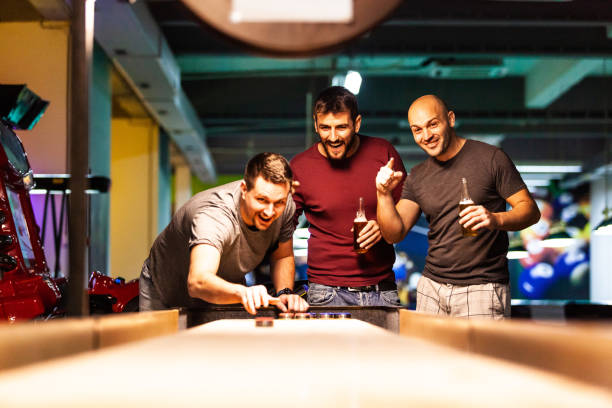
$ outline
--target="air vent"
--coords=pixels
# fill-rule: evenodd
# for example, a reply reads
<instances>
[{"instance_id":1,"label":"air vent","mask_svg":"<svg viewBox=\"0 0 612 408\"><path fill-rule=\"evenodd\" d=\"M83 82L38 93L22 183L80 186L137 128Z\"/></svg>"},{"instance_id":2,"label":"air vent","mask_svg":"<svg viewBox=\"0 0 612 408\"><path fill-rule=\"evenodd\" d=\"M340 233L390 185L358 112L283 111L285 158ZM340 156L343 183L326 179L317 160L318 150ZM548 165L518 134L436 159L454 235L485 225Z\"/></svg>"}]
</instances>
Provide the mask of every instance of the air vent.
<instances>
[{"instance_id":1,"label":"air vent","mask_svg":"<svg viewBox=\"0 0 612 408\"><path fill-rule=\"evenodd\" d=\"M452 79L479 79L498 78L505 77L508 72L508 68L504 66L502 59L450 59L448 60L433 60L429 66L429 76L433 78Z\"/></svg>"}]
</instances>

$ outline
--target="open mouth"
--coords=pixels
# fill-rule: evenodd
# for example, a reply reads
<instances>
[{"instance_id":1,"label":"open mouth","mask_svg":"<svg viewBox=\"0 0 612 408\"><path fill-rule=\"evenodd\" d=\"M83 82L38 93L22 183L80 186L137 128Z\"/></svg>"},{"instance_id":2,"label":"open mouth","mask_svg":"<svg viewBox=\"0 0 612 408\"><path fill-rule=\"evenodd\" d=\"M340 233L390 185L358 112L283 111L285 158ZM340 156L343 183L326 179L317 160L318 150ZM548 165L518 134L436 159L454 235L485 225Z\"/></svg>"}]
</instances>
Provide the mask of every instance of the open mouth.
<instances>
[{"instance_id":1,"label":"open mouth","mask_svg":"<svg viewBox=\"0 0 612 408\"><path fill-rule=\"evenodd\" d=\"M265 224L269 223L272 219L272 217L268 218L266 218L262 217L264 216L258 215L258 217L261 223Z\"/></svg>"},{"instance_id":2,"label":"open mouth","mask_svg":"<svg viewBox=\"0 0 612 408\"><path fill-rule=\"evenodd\" d=\"M337 151L337 150L341 149L344 145L344 143L340 142L338 143L327 143L327 146L333 150Z\"/></svg>"}]
</instances>

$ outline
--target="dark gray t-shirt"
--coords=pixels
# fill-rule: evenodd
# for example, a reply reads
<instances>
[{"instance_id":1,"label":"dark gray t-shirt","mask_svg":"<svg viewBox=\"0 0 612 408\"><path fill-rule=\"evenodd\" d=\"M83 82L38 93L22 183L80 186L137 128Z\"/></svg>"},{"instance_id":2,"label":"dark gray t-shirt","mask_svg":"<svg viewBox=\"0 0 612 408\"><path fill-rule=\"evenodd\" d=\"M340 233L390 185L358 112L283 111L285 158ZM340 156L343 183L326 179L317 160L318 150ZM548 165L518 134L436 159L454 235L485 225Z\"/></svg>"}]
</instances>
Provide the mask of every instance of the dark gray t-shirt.
<instances>
[{"instance_id":1,"label":"dark gray t-shirt","mask_svg":"<svg viewBox=\"0 0 612 408\"><path fill-rule=\"evenodd\" d=\"M467 178L469 194L475 203L483 206L492 212L501 212L506 210L505 199L526 187L513 163L503 151L493 146L475 140L467 140L457 155L444 163L430 157L422 163L414 167L404 183L402 198L416 202L425 215L430 227L428 235L429 247L423 274L437 282L463 285L495 282L508 283L507 257L508 241L507 231L481 229L476 237L463 237L458 217L462 177Z\"/></svg>"},{"instance_id":2,"label":"dark gray t-shirt","mask_svg":"<svg viewBox=\"0 0 612 408\"><path fill-rule=\"evenodd\" d=\"M187 281L190 259L190 249L197 244L208 244L218 249L221 255L218 276L230 282L243 283L245 274L252 270L261 262L268 251L279 243L291 239L294 228L292 220L295 212L295 205L290 194L283 214L265 231L258 231L248 228L241 217L239 209L241 192L239 180L196 194L175 213L170 223L156 239L150 251L147 263L155 287L159 292L165 305L169 307L194 306L201 302L188 296Z\"/></svg>"}]
</instances>

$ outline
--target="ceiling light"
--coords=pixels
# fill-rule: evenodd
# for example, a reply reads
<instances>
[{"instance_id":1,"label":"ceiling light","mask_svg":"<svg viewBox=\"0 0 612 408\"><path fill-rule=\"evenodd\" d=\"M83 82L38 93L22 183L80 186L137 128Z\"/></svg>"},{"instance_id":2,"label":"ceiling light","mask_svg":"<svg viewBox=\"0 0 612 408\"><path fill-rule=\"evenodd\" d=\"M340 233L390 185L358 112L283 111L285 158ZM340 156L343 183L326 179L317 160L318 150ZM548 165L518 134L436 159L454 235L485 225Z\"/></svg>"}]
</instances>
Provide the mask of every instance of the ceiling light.
<instances>
[{"instance_id":1,"label":"ceiling light","mask_svg":"<svg viewBox=\"0 0 612 408\"><path fill-rule=\"evenodd\" d=\"M550 179L524 179L525 184L529 187L548 187L550 183Z\"/></svg>"},{"instance_id":2,"label":"ceiling light","mask_svg":"<svg viewBox=\"0 0 612 408\"><path fill-rule=\"evenodd\" d=\"M510 245L508 249L507 256L508 259L522 259L526 258L530 255L529 254L526 248L525 248L520 240L510 241Z\"/></svg>"},{"instance_id":3,"label":"ceiling light","mask_svg":"<svg viewBox=\"0 0 612 408\"><path fill-rule=\"evenodd\" d=\"M565 248L571 246L576 243L577 240L569 235L565 227L564 223L560 223L550 229L550 234L548 237L541 241L541 246L547 248Z\"/></svg>"},{"instance_id":4,"label":"ceiling light","mask_svg":"<svg viewBox=\"0 0 612 408\"><path fill-rule=\"evenodd\" d=\"M524 173L579 173L583 170L581 165L517 165L516 167L519 172Z\"/></svg>"},{"instance_id":5,"label":"ceiling light","mask_svg":"<svg viewBox=\"0 0 612 408\"><path fill-rule=\"evenodd\" d=\"M608 235L612 235L612 217L607 217L596 227L594 231L597 235L601 235L603 234Z\"/></svg>"},{"instance_id":6,"label":"ceiling light","mask_svg":"<svg viewBox=\"0 0 612 408\"><path fill-rule=\"evenodd\" d=\"M362 78L358 71L348 71L345 80L345 85L344 83L345 88L346 88L354 94L357 95L359 92L362 81Z\"/></svg>"},{"instance_id":7,"label":"ceiling light","mask_svg":"<svg viewBox=\"0 0 612 408\"><path fill-rule=\"evenodd\" d=\"M356 95L359 93L362 80L362 78L358 71L349 70L346 75L340 74L335 75L332 79L332 86L343 86L351 92Z\"/></svg>"}]
</instances>

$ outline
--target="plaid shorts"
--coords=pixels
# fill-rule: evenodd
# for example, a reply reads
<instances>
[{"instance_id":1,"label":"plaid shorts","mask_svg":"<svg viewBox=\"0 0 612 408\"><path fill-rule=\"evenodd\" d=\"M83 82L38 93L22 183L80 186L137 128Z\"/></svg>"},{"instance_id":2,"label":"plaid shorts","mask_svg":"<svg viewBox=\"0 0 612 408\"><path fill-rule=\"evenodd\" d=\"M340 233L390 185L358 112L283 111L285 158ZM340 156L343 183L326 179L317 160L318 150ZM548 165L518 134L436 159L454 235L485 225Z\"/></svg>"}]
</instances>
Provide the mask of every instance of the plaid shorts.
<instances>
[{"instance_id":1,"label":"plaid shorts","mask_svg":"<svg viewBox=\"0 0 612 408\"><path fill-rule=\"evenodd\" d=\"M511 305L510 289L509 284L495 283L468 285L442 284L423 276L419 280L417 287L417 302L416 311L425 313L465 318L479 318L502 319L510 317Z\"/></svg>"}]
</instances>

